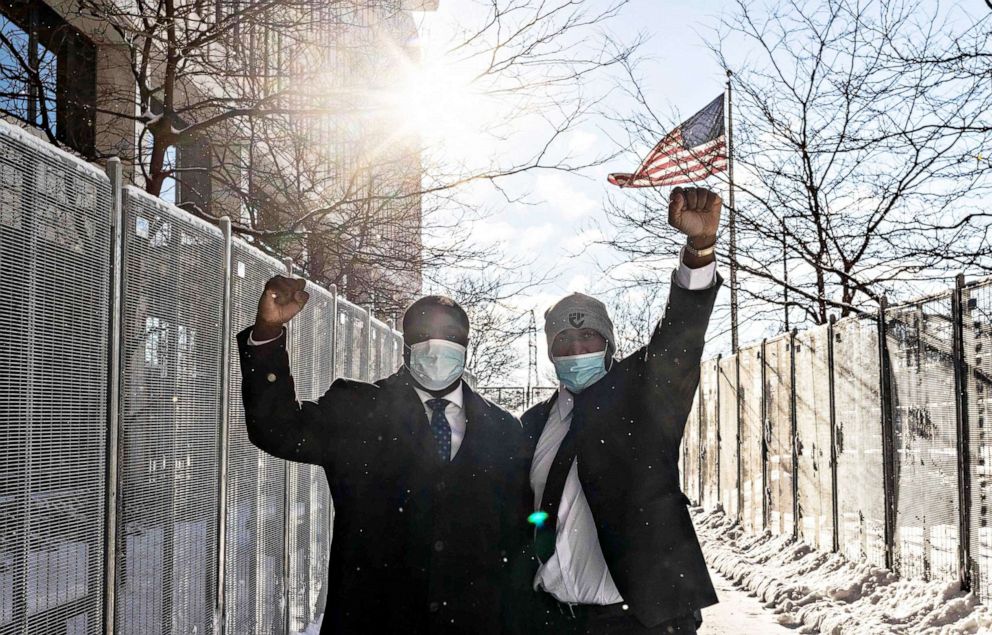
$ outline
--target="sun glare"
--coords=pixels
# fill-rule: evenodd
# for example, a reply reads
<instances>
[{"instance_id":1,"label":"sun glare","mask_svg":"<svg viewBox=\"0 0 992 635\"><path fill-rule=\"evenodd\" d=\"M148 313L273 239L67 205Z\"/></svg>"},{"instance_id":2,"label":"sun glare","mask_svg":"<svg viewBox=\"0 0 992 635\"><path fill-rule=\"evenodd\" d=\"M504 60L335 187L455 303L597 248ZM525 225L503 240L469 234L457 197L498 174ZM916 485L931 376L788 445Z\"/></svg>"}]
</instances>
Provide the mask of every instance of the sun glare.
<instances>
[{"instance_id":1,"label":"sun glare","mask_svg":"<svg viewBox=\"0 0 992 635\"><path fill-rule=\"evenodd\" d=\"M422 41L420 60L412 59L403 51L397 50L394 56L396 71L393 75L395 80L384 86L379 96L398 137L418 137L424 153L459 162L472 156L483 156L494 151L502 106L500 102L492 93L491 78L477 79L473 74L469 63L446 56L442 47L432 46L430 42Z\"/></svg>"}]
</instances>

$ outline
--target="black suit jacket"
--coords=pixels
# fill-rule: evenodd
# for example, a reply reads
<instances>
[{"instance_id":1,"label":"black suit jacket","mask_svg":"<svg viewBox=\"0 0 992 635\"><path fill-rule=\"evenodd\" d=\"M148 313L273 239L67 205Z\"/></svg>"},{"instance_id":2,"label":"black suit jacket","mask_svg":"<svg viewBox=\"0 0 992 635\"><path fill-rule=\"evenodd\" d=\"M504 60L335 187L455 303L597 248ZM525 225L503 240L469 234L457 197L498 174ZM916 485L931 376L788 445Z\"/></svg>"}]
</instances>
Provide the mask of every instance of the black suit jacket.
<instances>
[{"instance_id":1,"label":"black suit jacket","mask_svg":"<svg viewBox=\"0 0 992 635\"><path fill-rule=\"evenodd\" d=\"M515 556L529 539L525 511L519 504L527 489L523 439L520 424L513 416L479 396L463 383L466 433L454 460L446 464L437 457L425 410L405 369L375 383L337 379L317 402L297 402L283 335L271 344L248 346L249 327L237 335L243 381L242 390L249 440L265 452L287 460L321 465L326 473L335 509L328 575L327 605L321 633L500 633L509 611L504 600Z\"/></svg>"},{"instance_id":2,"label":"black suit jacket","mask_svg":"<svg viewBox=\"0 0 992 635\"><path fill-rule=\"evenodd\" d=\"M680 443L697 384L705 333L722 278L710 289L689 292L672 282L667 308L648 345L615 364L603 379L576 395L571 426L576 426L578 475L594 518L605 560L617 588L635 616L648 627L718 602L687 508L688 500L679 487L678 456ZM531 458L557 395L525 412L522 420ZM532 571L536 572L537 559L531 559Z\"/></svg>"}]
</instances>

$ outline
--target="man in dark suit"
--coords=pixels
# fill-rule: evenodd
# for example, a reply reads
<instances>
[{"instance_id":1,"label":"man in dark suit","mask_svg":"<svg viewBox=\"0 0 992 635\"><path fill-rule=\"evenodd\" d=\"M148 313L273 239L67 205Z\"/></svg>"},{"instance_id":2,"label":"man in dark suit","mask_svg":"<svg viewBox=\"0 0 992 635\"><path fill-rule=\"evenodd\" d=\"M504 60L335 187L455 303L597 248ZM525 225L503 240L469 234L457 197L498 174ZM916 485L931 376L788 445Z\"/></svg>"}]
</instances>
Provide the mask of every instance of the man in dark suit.
<instances>
[{"instance_id":1,"label":"man in dark suit","mask_svg":"<svg viewBox=\"0 0 992 635\"><path fill-rule=\"evenodd\" d=\"M243 380L242 391L249 439L260 449L287 460L321 465L326 473L335 510L328 574L327 602L321 634L438 633L501 633L510 612L504 600L515 556L529 540L525 510L519 507L527 489L521 427L513 416L477 395L461 379L469 333L468 316L454 301L441 296L428 296L413 303L404 315L404 368L375 384L338 378L317 402L297 402L283 325L298 313L308 299L303 280L277 276L268 281L260 301L255 325L237 334Z\"/></svg>"},{"instance_id":2,"label":"man in dark suit","mask_svg":"<svg viewBox=\"0 0 992 635\"><path fill-rule=\"evenodd\" d=\"M544 314L549 353L562 386L553 397L527 411L522 418L532 457L530 475L534 530L533 588L536 592L529 631L603 635L614 634L695 633L701 619L700 609L718 602L686 507L688 500L679 488L678 450L697 384L705 332L720 283L713 257L721 206L720 197L702 188L674 189L670 200L669 223L689 237L672 283L666 311L647 345L623 360L614 360L615 345L612 324L603 303L583 294L567 295Z\"/></svg>"}]
</instances>

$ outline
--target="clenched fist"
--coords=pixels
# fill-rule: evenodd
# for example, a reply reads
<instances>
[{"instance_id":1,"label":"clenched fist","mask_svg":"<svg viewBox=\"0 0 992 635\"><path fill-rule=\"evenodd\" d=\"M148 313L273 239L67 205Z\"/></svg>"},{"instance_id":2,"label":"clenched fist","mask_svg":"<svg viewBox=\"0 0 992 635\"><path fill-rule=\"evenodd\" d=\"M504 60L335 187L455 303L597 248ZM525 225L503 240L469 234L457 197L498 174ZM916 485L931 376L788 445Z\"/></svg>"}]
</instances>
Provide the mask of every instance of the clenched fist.
<instances>
[{"instance_id":1,"label":"clenched fist","mask_svg":"<svg viewBox=\"0 0 992 635\"><path fill-rule=\"evenodd\" d=\"M294 279L278 275L268 280L259 301L255 325L252 331L253 338L257 340L270 339L279 335L283 326L302 310L309 298L309 294L303 290L307 281L301 278Z\"/></svg>"},{"instance_id":2,"label":"clenched fist","mask_svg":"<svg viewBox=\"0 0 992 635\"><path fill-rule=\"evenodd\" d=\"M691 245L698 250L711 246L715 242L721 213L722 201L719 195L705 188L687 188L675 187L670 195L668 221L670 225L689 237Z\"/></svg>"}]
</instances>

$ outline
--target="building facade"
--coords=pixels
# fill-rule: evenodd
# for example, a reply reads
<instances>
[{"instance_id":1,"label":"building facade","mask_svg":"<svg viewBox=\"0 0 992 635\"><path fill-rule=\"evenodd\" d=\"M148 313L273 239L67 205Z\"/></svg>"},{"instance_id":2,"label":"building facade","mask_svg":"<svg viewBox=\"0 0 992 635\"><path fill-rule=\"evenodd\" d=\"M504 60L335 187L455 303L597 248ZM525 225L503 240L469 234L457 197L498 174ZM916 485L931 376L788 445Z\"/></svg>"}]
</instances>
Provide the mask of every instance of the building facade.
<instances>
[{"instance_id":1,"label":"building facade","mask_svg":"<svg viewBox=\"0 0 992 635\"><path fill-rule=\"evenodd\" d=\"M172 0L166 4L181 28L169 30L167 16L142 14L142 5L113 0L0 0L0 116L94 162L119 155L132 183L207 219L229 215L242 235L281 255L291 255L313 281L337 285L352 301L372 306L380 316L396 313L421 289L421 169L417 139L396 137L387 116L369 105L370 96L388 89L396 74L419 57L414 11L435 10L435 0L284 0L262 4L254 0Z\"/></svg>"}]
</instances>

